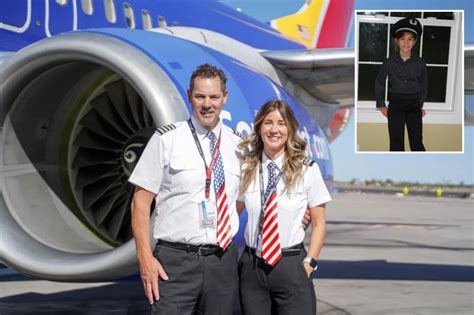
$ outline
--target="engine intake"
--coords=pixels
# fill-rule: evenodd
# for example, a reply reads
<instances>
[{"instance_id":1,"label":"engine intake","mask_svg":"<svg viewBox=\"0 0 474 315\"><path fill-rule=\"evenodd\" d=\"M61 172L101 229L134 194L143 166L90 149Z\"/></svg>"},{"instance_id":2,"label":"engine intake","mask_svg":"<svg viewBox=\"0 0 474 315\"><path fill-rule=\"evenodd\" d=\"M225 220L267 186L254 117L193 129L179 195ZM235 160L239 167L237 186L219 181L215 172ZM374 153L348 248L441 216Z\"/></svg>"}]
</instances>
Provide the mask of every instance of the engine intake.
<instances>
[{"instance_id":1,"label":"engine intake","mask_svg":"<svg viewBox=\"0 0 474 315\"><path fill-rule=\"evenodd\" d=\"M133 188L127 180L155 127L185 119L189 116L181 93L167 73L143 50L113 36L91 32L74 32L46 39L19 52L2 65L1 107L3 126L1 135L0 182L3 198L0 211L0 228L6 237L0 244L0 256L4 263L24 273L52 280L90 280L107 279L125 275L136 270L134 245L131 240L130 219L130 204Z\"/></svg>"}]
</instances>

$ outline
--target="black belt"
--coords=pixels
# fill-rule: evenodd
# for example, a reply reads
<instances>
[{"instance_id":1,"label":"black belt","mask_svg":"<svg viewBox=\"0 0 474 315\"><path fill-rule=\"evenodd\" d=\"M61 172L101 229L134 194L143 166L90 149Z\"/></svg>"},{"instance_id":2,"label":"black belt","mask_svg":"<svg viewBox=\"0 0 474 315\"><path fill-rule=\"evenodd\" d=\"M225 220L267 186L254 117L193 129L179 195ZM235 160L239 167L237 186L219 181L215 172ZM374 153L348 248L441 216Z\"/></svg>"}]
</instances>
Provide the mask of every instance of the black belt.
<instances>
[{"instance_id":1,"label":"black belt","mask_svg":"<svg viewBox=\"0 0 474 315\"><path fill-rule=\"evenodd\" d=\"M189 252L193 252L197 253L201 256L206 256L214 254L216 254L224 252L220 246L216 245L209 244L199 245L192 245L183 243L175 242L170 242L162 240L159 240L157 244L162 245L176 249L185 251ZM232 244L233 243L230 243L227 248L229 248Z\"/></svg>"},{"instance_id":2,"label":"black belt","mask_svg":"<svg viewBox=\"0 0 474 315\"><path fill-rule=\"evenodd\" d=\"M282 255L283 257L290 256L294 256L299 255L304 248L303 242L298 244L290 247L283 248L281 251L282 251ZM246 252L247 250L250 254L255 255L256 252L255 248L252 248L248 246L246 246L245 249Z\"/></svg>"}]
</instances>

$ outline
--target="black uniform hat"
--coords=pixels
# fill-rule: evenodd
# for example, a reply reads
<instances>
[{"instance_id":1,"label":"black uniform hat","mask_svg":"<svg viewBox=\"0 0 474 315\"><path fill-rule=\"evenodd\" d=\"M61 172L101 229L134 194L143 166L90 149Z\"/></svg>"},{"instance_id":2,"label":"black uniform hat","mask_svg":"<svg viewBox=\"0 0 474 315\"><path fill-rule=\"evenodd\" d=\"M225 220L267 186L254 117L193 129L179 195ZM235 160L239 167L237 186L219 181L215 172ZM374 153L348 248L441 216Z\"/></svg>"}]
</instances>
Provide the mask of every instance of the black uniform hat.
<instances>
[{"instance_id":1,"label":"black uniform hat","mask_svg":"<svg viewBox=\"0 0 474 315\"><path fill-rule=\"evenodd\" d=\"M422 34L422 26L420 22L415 18L408 18L408 17L398 21L393 25L392 30L392 36L395 37L397 33L405 31L407 31L411 32L415 34L417 38L420 38Z\"/></svg>"}]
</instances>

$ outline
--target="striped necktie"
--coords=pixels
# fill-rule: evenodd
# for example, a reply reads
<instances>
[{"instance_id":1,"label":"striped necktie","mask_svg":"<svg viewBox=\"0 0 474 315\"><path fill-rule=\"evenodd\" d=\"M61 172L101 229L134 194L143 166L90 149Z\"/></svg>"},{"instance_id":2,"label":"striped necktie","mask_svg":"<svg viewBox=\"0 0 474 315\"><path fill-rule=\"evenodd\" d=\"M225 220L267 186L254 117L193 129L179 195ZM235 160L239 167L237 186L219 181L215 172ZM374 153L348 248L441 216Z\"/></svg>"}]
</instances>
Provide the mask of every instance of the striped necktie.
<instances>
[{"instance_id":1,"label":"striped necktie","mask_svg":"<svg viewBox=\"0 0 474 315\"><path fill-rule=\"evenodd\" d=\"M228 206L227 197L225 189L225 177L222 157L220 151L217 153L217 158L212 171L214 180L214 189L216 197L217 211L217 243L224 251L232 240L231 233L230 218L228 210ZM213 132L208 132L207 136L210 140L210 146L211 156L214 155L217 139Z\"/></svg>"},{"instance_id":2,"label":"striped necktie","mask_svg":"<svg viewBox=\"0 0 474 315\"><path fill-rule=\"evenodd\" d=\"M281 249L281 244L279 232L278 222L277 199L277 190L272 188L276 185L276 172L277 166L272 160L268 165L269 176L267 188L264 197L265 202L264 217L262 231L262 257L268 265L274 266L279 261L282 256Z\"/></svg>"}]
</instances>

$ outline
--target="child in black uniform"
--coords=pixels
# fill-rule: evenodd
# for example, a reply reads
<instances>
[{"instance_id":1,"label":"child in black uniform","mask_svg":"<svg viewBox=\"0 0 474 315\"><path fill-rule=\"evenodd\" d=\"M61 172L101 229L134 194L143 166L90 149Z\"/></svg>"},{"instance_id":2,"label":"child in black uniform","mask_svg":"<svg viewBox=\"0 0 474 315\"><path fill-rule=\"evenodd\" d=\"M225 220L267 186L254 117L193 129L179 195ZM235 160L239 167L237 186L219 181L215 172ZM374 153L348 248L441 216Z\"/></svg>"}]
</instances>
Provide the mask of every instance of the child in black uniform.
<instances>
[{"instance_id":1,"label":"child in black uniform","mask_svg":"<svg viewBox=\"0 0 474 315\"><path fill-rule=\"evenodd\" d=\"M380 110L382 114L388 118L388 125L390 141L390 151L404 151L404 135L405 123L407 127L411 151L426 151L422 141L422 118L425 114L423 104L426 99L427 93L427 70L425 61L417 55L412 54L412 50L418 39L422 33L422 27L419 21L414 18L405 18L397 22L393 27L392 35L398 51L387 59L383 64L376 79L375 84L376 107ZM389 104L386 108L384 91L387 75L389 78Z\"/></svg>"}]
</instances>

